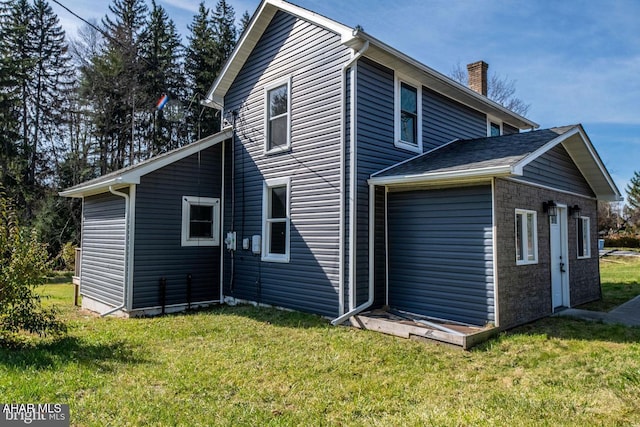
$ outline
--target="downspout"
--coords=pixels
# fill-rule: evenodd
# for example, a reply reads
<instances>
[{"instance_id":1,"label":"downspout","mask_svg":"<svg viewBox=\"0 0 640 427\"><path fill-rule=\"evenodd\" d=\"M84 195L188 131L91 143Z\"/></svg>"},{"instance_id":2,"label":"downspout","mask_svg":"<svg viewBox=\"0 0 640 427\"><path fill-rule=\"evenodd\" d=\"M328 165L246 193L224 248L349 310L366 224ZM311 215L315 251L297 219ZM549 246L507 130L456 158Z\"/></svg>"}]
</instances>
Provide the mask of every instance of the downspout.
<instances>
[{"instance_id":1,"label":"downspout","mask_svg":"<svg viewBox=\"0 0 640 427\"><path fill-rule=\"evenodd\" d=\"M343 316L344 310L344 292L345 286L344 261L345 209L345 202L344 198L345 192L345 168L346 122L341 128L341 135L342 145L340 153L340 208L339 213L340 217L339 228L339 290L338 298L339 302L339 315ZM346 88L347 70L365 53L369 46L369 40L365 42L361 49L346 62L342 68L342 92L341 117L344 121L345 116L347 97ZM355 186L353 170L353 165L355 162L354 154L355 128L355 79L355 70L352 75L351 96L350 122L351 126L350 131L351 144L350 148L351 160L351 185ZM352 241L353 233L350 233L350 250L352 246ZM353 216L353 211L351 211L350 223ZM354 263L352 258L350 262L350 267ZM353 193L351 193L351 200L353 200ZM350 282L352 277L350 268ZM350 300L350 311L352 303Z\"/></svg>"},{"instance_id":2,"label":"downspout","mask_svg":"<svg viewBox=\"0 0 640 427\"><path fill-rule=\"evenodd\" d=\"M128 256L129 250L128 246L129 238L129 226L128 222L129 218L129 196L125 193L119 192L113 189L113 186L109 186L109 192L117 196L125 198L125 239L124 262L123 285L123 300L122 304L105 312L100 314L101 317L103 317L113 313L126 307L128 276L129 267L128 264Z\"/></svg>"},{"instance_id":3,"label":"downspout","mask_svg":"<svg viewBox=\"0 0 640 427\"><path fill-rule=\"evenodd\" d=\"M374 275L375 271L374 264L375 237L374 239L375 227L375 185L369 183L369 265L368 271L369 287L368 298L366 302L333 320L331 322L332 325L339 325L351 317L368 308L374 303L374 291L375 279Z\"/></svg>"},{"instance_id":4,"label":"downspout","mask_svg":"<svg viewBox=\"0 0 640 427\"><path fill-rule=\"evenodd\" d=\"M223 140L221 150L221 176L221 199L220 220L219 229L221 230L220 234L222 234L222 230L224 230L225 213L225 151L226 141ZM220 243L220 276L219 287L220 285L219 300L220 304L222 304L224 300L224 256L225 250L223 247L223 243Z\"/></svg>"}]
</instances>

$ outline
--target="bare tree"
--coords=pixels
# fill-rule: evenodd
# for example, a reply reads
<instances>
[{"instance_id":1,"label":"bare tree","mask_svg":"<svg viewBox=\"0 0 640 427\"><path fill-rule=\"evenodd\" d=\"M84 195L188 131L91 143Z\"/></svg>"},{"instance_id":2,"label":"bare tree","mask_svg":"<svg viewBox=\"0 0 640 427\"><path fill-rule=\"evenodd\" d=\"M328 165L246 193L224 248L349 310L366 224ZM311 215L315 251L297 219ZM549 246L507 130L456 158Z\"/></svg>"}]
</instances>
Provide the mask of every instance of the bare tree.
<instances>
[{"instance_id":1,"label":"bare tree","mask_svg":"<svg viewBox=\"0 0 640 427\"><path fill-rule=\"evenodd\" d=\"M510 79L506 76L499 75L493 72L489 77L487 84L487 88L488 92L487 97L508 109L522 116L526 116L531 105L526 103L522 99L516 96L516 80ZM468 79L467 71L458 62L449 75L452 79L466 86Z\"/></svg>"}]
</instances>

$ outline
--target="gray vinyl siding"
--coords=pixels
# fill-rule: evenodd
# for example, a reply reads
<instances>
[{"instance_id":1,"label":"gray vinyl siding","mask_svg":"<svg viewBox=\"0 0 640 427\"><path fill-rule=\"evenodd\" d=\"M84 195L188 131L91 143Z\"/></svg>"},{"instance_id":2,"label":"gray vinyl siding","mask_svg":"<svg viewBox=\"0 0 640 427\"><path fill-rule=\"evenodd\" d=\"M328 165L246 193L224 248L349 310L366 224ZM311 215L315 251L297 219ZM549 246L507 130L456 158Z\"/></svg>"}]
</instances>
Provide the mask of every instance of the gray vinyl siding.
<instances>
[{"instance_id":1,"label":"gray vinyl siding","mask_svg":"<svg viewBox=\"0 0 640 427\"><path fill-rule=\"evenodd\" d=\"M558 145L539 157L524 168L522 179L531 182L587 196L594 196L593 192L586 180L562 145Z\"/></svg>"},{"instance_id":2,"label":"gray vinyl siding","mask_svg":"<svg viewBox=\"0 0 640 427\"><path fill-rule=\"evenodd\" d=\"M125 199L109 193L85 197L83 205L82 254L81 283L81 294L115 307L122 304L124 300L125 260L126 229L125 212ZM128 189L118 191L127 193Z\"/></svg>"},{"instance_id":3,"label":"gray vinyl siding","mask_svg":"<svg viewBox=\"0 0 640 427\"><path fill-rule=\"evenodd\" d=\"M492 226L492 199L490 186L475 186L450 189L388 193L389 250L389 303L392 307L420 314L481 325L494 321L494 288Z\"/></svg>"},{"instance_id":4,"label":"gray vinyl siding","mask_svg":"<svg viewBox=\"0 0 640 427\"><path fill-rule=\"evenodd\" d=\"M357 305L366 301L368 296L369 278L369 192L367 180L373 173L415 156L416 153L395 147L394 142L394 71L365 58L358 61L357 90L358 103L357 108L357 219ZM486 119L485 115L448 99L424 87L422 87L422 122L423 150L427 151L457 138L470 138L486 136ZM384 262L379 252L381 245L376 244L376 304L379 300L380 287L384 285L382 279L384 271L380 264ZM376 227L376 241L384 240L384 227Z\"/></svg>"},{"instance_id":5,"label":"gray vinyl siding","mask_svg":"<svg viewBox=\"0 0 640 427\"><path fill-rule=\"evenodd\" d=\"M455 139L470 139L487 136L487 123L485 114L469 108L428 89L423 87L422 113L423 127L423 151L428 151Z\"/></svg>"},{"instance_id":6,"label":"gray vinyl siding","mask_svg":"<svg viewBox=\"0 0 640 427\"><path fill-rule=\"evenodd\" d=\"M519 133L519 129L510 125L506 123L503 123L503 135Z\"/></svg>"},{"instance_id":7,"label":"gray vinyl siding","mask_svg":"<svg viewBox=\"0 0 640 427\"><path fill-rule=\"evenodd\" d=\"M192 279L190 302L219 300L220 246L181 246L182 216L182 196L193 196L221 198L221 145L216 145L160 169L142 177L136 191L136 208L134 265L133 308L155 307L161 304L159 284L161 277L166 279L165 305L186 303L189 299L187 292L187 275L191 273Z\"/></svg>"},{"instance_id":8,"label":"gray vinyl siding","mask_svg":"<svg viewBox=\"0 0 640 427\"><path fill-rule=\"evenodd\" d=\"M234 257L232 269L230 253L225 250L225 268L224 289L225 295L334 317L338 313L340 192L341 112L342 104L341 67L349 58L350 50L341 45L338 35L280 11L275 15L227 93L225 100L225 111L238 110L234 157L235 197L234 216L232 220L230 193L226 203L224 231L236 229L239 248ZM291 223L290 263L266 262L241 247L242 239L262 234L262 197L264 180L289 176L291 181L290 194ZM284 77L291 78L291 150L284 152L264 155L265 86ZM231 171L227 170L229 178L227 185L231 186ZM231 155L227 167L231 168Z\"/></svg>"}]
</instances>

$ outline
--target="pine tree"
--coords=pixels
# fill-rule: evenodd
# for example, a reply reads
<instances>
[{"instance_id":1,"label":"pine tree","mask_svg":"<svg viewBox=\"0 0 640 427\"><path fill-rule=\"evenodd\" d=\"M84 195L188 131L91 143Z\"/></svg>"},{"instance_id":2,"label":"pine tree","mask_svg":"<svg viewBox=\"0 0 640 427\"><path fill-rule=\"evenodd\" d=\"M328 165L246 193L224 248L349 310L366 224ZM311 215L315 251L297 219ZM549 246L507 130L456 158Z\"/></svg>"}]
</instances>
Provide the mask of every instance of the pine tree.
<instances>
[{"instance_id":1,"label":"pine tree","mask_svg":"<svg viewBox=\"0 0 640 427\"><path fill-rule=\"evenodd\" d=\"M185 87L182 67L183 49L174 23L168 16L165 10L153 0L150 20L141 37L141 53L145 63L144 80L145 104L148 105L145 112L146 118L143 122L150 145L149 149L152 154L164 152L185 144L186 128L182 124L184 118L182 112L183 108L182 103L185 97ZM159 110L154 108L156 101L165 93L171 100L163 109Z\"/></svg>"},{"instance_id":2,"label":"pine tree","mask_svg":"<svg viewBox=\"0 0 640 427\"><path fill-rule=\"evenodd\" d=\"M216 10L213 16L213 22L217 52L218 52L215 65L216 75L218 74L224 64L231 54L235 46L236 42L235 12L232 6L224 0L219 0L216 6Z\"/></svg>"},{"instance_id":3,"label":"pine tree","mask_svg":"<svg viewBox=\"0 0 640 427\"><path fill-rule=\"evenodd\" d=\"M20 178L20 172L17 167L19 152L19 119L18 115L20 103L19 92L19 81L18 76L19 64L14 60L12 43L20 36L15 33L21 31L14 24L12 17L12 10L15 2L3 1L0 5L0 182L4 184L8 196L14 198L16 188Z\"/></svg>"},{"instance_id":4,"label":"pine tree","mask_svg":"<svg viewBox=\"0 0 640 427\"><path fill-rule=\"evenodd\" d=\"M627 185L626 189L627 195L627 202L630 208L637 211L640 210L640 171L635 171L633 176L630 181Z\"/></svg>"},{"instance_id":5,"label":"pine tree","mask_svg":"<svg viewBox=\"0 0 640 427\"><path fill-rule=\"evenodd\" d=\"M144 0L114 0L109 9L113 18L106 16L103 20L104 31L108 35L104 51L94 60L88 83L93 91L90 95L98 108L95 109L100 142L101 173L105 173L133 163L136 157L136 138L142 137L135 134L136 124L136 112L145 107L141 89L143 65L139 59L140 34L145 26L148 9Z\"/></svg>"},{"instance_id":6,"label":"pine tree","mask_svg":"<svg viewBox=\"0 0 640 427\"><path fill-rule=\"evenodd\" d=\"M215 39L215 33L209 9L201 1L197 14L188 28L191 34L186 37L189 43L186 51L185 64L185 72L189 91L188 96L190 101L187 107L187 120L193 141L214 133L219 129L220 119L215 110L200 106L199 101L205 97L218 74L217 64L219 64L218 51Z\"/></svg>"},{"instance_id":7,"label":"pine tree","mask_svg":"<svg viewBox=\"0 0 640 427\"><path fill-rule=\"evenodd\" d=\"M242 34L246 29L250 22L251 18L251 16L248 11L245 10L245 11L242 16L240 22L240 29L239 34Z\"/></svg>"}]
</instances>

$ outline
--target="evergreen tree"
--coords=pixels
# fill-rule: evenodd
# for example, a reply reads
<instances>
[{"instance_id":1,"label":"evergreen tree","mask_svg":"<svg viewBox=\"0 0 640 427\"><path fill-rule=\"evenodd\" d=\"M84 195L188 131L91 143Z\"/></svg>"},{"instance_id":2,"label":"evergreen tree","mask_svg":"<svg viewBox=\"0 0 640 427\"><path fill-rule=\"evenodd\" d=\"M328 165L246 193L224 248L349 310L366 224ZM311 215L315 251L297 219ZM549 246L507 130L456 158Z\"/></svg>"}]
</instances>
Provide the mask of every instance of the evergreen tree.
<instances>
[{"instance_id":1,"label":"evergreen tree","mask_svg":"<svg viewBox=\"0 0 640 427\"><path fill-rule=\"evenodd\" d=\"M216 10L213 16L214 37L216 42L217 50L217 54L215 66L216 77L224 64L231 54L236 44L235 12L232 6L224 0L219 0L216 6Z\"/></svg>"},{"instance_id":2,"label":"evergreen tree","mask_svg":"<svg viewBox=\"0 0 640 427\"><path fill-rule=\"evenodd\" d=\"M139 59L140 34L145 26L148 9L144 0L114 0L109 9L113 18L106 16L103 20L104 31L108 35L103 52L94 59L91 70L85 76L85 94L89 95L94 104L94 111L100 148L101 173L106 173L133 163L135 159L136 138L141 138L135 132L136 111L145 106L142 99L141 84L143 65Z\"/></svg>"},{"instance_id":3,"label":"evergreen tree","mask_svg":"<svg viewBox=\"0 0 640 427\"><path fill-rule=\"evenodd\" d=\"M202 1L199 6L198 14L194 16L192 23L188 28L191 34L186 37L189 43L186 51L185 64L185 72L187 80L188 94L190 101L187 107L187 115L189 127L193 141L214 133L219 129L220 119L215 110L200 106L199 101L205 97L218 73L217 64L219 63L217 46L215 40L215 33L209 9L208 10Z\"/></svg>"},{"instance_id":4,"label":"evergreen tree","mask_svg":"<svg viewBox=\"0 0 640 427\"><path fill-rule=\"evenodd\" d=\"M164 9L152 0L152 8L149 23L142 35L141 51L146 67L144 74L145 93L142 98L148 107L145 112L146 116L142 123L148 136L151 154L167 151L182 145L186 142L185 137L186 130L182 123L184 119L183 115L185 91L184 77L182 67L183 49L175 25ZM171 100L162 110L153 108L156 102L165 93Z\"/></svg>"},{"instance_id":5,"label":"evergreen tree","mask_svg":"<svg viewBox=\"0 0 640 427\"><path fill-rule=\"evenodd\" d=\"M4 184L8 195L14 198L16 188L20 179L18 165L19 149L18 145L19 137L19 120L18 115L20 103L19 93L18 64L14 59L13 52L13 42L19 38L20 29L14 25L12 10L14 5L12 1L2 1L0 5L0 181Z\"/></svg>"},{"instance_id":6,"label":"evergreen tree","mask_svg":"<svg viewBox=\"0 0 640 427\"><path fill-rule=\"evenodd\" d=\"M251 16L246 9L241 18L240 25L240 29L239 34L242 34L246 29L249 24L251 19Z\"/></svg>"},{"instance_id":7,"label":"evergreen tree","mask_svg":"<svg viewBox=\"0 0 640 427\"><path fill-rule=\"evenodd\" d=\"M640 171L635 171L633 176L630 181L627 185L626 189L627 195L627 202L629 207L633 210L640 211Z\"/></svg>"}]
</instances>

